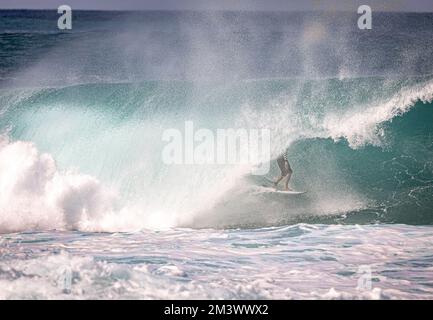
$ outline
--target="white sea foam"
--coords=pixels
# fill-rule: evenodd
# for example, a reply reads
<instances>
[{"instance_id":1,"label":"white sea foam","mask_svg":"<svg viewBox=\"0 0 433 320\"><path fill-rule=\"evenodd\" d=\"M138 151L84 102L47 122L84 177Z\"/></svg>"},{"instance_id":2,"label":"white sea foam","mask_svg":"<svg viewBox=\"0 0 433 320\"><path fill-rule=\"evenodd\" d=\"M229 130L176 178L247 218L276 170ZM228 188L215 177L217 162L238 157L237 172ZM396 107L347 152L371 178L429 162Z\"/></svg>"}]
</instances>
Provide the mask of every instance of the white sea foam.
<instances>
[{"instance_id":1,"label":"white sea foam","mask_svg":"<svg viewBox=\"0 0 433 320\"><path fill-rule=\"evenodd\" d=\"M119 205L117 191L107 187L94 177L69 170L63 171L57 168L55 161L51 155L39 152L34 143L21 141L11 141L3 134L0 141L0 233L28 230L36 230L69 229L91 231L133 231L145 229L164 229L187 223L196 210L210 207L226 189L222 188L221 182L229 189L233 184L235 175L230 179L221 179L220 184L213 184L209 186L208 179L202 179L203 171L194 171L194 167L187 167L181 172L176 168L171 168L172 173L168 179L185 181L182 190L175 184L166 188L164 193L149 188L141 197L134 197L132 201L125 201ZM201 194L192 190L198 183L202 183ZM194 193L200 196L197 200L190 196ZM210 175L217 169L208 169ZM191 181L195 175L196 179ZM190 183L186 184L189 178Z\"/></svg>"}]
</instances>

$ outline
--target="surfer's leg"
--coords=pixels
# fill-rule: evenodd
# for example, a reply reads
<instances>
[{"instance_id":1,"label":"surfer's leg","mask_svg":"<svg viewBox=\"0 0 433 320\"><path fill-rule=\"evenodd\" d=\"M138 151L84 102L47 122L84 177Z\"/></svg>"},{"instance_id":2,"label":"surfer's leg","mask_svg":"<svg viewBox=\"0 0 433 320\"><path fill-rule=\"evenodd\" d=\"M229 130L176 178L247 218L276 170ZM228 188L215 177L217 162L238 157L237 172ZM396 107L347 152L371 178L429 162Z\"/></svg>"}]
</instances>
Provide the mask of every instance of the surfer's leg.
<instances>
[{"instance_id":1,"label":"surfer's leg","mask_svg":"<svg viewBox=\"0 0 433 320\"><path fill-rule=\"evenodd\" d=\"M278 183L285 177L282 175L280 175L274 182L274 187L277 187Z\"/></svg>"},{"instance_id":2,"label":"surfer's leg","mask_svg":"<svg viewBox=\"0 0 433 320\"><path fill-rule=\"evenodd\" d=\"M292 173L289 173L287 176L285 183L285 190L288 191L292 191L292 189L288 187L291 177Z\"/></svg>"},{"instance_id":3,"label":"surfer's leg","mask_svg":"<svg viewBox=\"0 0 433 320\"><path fill-rule=\"evenodd\" d=\"M285 190L290 191L291 191L291 190L288 185L289 185L290 180L293 172L291 168L289 163L287 161L286 163L287 177L285 183Z\"/></svg>"},{"instance_id":4,"label":"surfer's leg","mask_svg":"<svg viewBox=\"0 0 433 320\"><path fill-rule=\"evenodd\" d=\"M278 158L277 159L277 163L281 172L280 176L274 181L274 185L276 188L278 184L287 174L286 168L285 166L285 162L283 158L284 157L280 157Z\"/></svg>"}]
</instances>

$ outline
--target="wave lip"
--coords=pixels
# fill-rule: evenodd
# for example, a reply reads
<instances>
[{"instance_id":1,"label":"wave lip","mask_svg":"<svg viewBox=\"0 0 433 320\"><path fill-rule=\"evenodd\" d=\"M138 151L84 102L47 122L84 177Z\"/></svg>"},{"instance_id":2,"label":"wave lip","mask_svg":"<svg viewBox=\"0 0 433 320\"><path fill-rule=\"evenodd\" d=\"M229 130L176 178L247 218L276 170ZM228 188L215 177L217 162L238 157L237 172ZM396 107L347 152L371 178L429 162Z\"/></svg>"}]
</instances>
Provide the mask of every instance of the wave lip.
<instances>
[{"instance_id":1,"label":"wave lip","mask_svg":"<svg viewBox=\"0 0 433 320\"><path fill-rule=\"evenodd\" d=\"M351 109L342 114L331 114L326 116L323 122L323 128L327 135L336 141L342 138L346 139L351 147L356 148L369 144L377 146L381 144L381 139L385 133L381 130L380 125L406 113L419 101L430 104L433 100L433 80L425 84L415 86L410 88L405 88L401 90L390 99L383 102L376 102L370 105Z\"/></svg>"}]
</instances>

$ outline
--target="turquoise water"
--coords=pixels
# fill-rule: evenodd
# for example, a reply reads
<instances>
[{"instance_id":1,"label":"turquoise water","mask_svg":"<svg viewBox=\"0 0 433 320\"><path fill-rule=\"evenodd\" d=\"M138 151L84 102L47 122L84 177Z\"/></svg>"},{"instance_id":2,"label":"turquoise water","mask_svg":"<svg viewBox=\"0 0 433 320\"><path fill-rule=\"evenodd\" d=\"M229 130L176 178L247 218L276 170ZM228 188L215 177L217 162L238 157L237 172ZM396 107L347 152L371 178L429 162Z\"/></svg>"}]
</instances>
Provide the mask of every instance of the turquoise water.
<instances>
[{"instance_id":1,"label":"turquoise water","mask_svg":"<svg viewBox=\"0 0 433 320\"><path fill-rule=\"evenodd\" d=\"M433 164L432 14L379 14L375 27L368 33L356 29L356 15L342 14L337 21L332 14L148 12L139 13L77 12L73 30L64 33L56 30L56 13L45 11L0 11L0 298L338 298L431 298L431 267ZM184 129L185 121L193 121L196 128L219 129L235 128L271 130L271 157L269 179L279 174L274 160L286 147L293 170L292 188L308 192L296 197L259 192L264 177L250 175L243 165L169 165L162 163L163 132L168 129ZM369 286L358 286L366 269Z\"/></svg>"}]
</instances>

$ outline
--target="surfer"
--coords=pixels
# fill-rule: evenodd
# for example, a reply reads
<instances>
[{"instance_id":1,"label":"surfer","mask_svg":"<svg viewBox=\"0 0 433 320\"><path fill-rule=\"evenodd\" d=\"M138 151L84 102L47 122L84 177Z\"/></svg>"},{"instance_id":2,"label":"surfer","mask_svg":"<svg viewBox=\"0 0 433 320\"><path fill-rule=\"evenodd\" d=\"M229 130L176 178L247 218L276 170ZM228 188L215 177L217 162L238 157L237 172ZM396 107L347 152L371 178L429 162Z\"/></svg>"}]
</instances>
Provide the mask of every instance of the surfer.
<instances>
[{"instance_id":1,"label":"surfer","mask_svg":"<svg viewBox=\"0 0 433 320\"><path fill-rule=\"evenodd\" d=\"M274 185L276 189L278 184L283 178L287 177L285 181L285 186L284 190L287 191L293 191L288 186L293 172L287 158L287 150L286 148L285 152L280 155L277 159L277 163L280 169L281 173L279 177L274 181Z\"/></svg>"}]
</instances>

